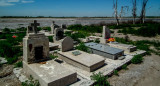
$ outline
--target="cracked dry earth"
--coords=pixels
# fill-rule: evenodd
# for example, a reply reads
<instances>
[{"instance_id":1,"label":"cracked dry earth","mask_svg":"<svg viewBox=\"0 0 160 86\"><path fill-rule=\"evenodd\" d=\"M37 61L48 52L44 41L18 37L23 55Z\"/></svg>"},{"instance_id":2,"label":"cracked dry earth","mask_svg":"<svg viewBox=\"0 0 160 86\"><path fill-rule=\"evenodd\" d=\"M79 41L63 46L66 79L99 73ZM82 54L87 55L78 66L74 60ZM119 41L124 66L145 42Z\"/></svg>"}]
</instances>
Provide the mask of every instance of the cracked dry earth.
<instances>
[{"instance_id":1,"label":"cracked dry earth","mask_svg":"<svg viewBox=\"0 0 160 86\"><path fill-rule=\"evenodd\" d=\"M131 64L128 66L128 70L123 70L119 71L119 76L115 76L115 75L109 78L108 81L109 81L111 85L116 86L160 86L160 56L158 56L153 54L150 56L145 56L144 59L143 63L137 65L133 64Z\"/></svg>"}]
</instances>

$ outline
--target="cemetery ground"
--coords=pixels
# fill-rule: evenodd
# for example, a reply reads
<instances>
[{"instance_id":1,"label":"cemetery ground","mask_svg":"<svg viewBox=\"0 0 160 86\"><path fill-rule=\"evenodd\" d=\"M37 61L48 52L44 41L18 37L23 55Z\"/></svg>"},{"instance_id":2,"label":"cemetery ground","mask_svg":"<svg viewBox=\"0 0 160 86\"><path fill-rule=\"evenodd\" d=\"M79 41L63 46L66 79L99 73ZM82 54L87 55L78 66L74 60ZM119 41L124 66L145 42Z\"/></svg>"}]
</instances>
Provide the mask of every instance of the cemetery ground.
<instances>
[{"instance_id":1,"label":"cemetery ground","mask_svg":"<svg viewBox=\"0 0 160 86\"><path fill-rule=\"evenodd\" d=\"M145 23L147 24L135 25L135 26L131 24L122 24L122 25L118 27L114 25L108 25L111 29L112 33L112 37L115 37L118 42L126 44L131 44L137 46L138 49L141 49L147 51L147 55L142 58L144 58L142 63L138 64L134 64L130 63L126 65L127 67L122 68L113 74L113 76L109 76L108 80L111 85L116 86L156 86L160 83L159 81L160 77L159 72L160 74L160 57L160 41L159 43L160 37L159 39L160 31L159 33L160 24L158 23ZM13 72L13 68L18 67L22 67L22 39L26 34L26 30L24 29L11 30L6 28L7 29L4 29L2 34L0 34L0 57L6 58L7 62L8 63L4 62L4 64L0 64L0 82L2 86L7 86L5 85L12 86L18 86L22 85L18 79L16 77ZM71 30L75 31L75 33L66 32L65 34L70 37L76 41L80 42L79 38L84 38L91 35L101 36L102 30L102 26L93 25L89 26L76 25L72 25L67 28ZM40 30L44 29L50 31L50 27L46 27L44 28L38 28L38 30ZM78 47L76 47L76 48L87 52L86 48ZM49 39L51 43L53 40L50 36ZM13 35L17 36L15 37L17 38L13 38ZM99 42L99 40L98 40L94 42ZM129 36L127 38L126 34L127 35ZM81 45L85 47L83 44ZM36 82L33 84L37 84Z\"/></svg>"}]
</instances>

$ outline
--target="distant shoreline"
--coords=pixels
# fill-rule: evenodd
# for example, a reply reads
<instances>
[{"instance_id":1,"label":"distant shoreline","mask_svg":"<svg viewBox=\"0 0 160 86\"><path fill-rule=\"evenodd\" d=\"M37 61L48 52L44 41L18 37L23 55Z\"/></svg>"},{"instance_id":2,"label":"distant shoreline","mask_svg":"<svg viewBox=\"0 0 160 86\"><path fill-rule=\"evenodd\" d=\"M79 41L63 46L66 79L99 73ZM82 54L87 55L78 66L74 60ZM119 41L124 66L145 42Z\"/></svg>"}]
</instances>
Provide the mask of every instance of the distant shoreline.
<instances>
[{"instance_id":1,"label":"distant shoreline","mask_svg":"<svg viewBox=\"0 0 160 86\"><path fill-rule=\"evenodd\" d=\"M0 29L8 28L13 29L19 28L22 27L27 27L31 22L32 24L33 20L37 20L38 23L40 23L40 27L50 27L54 20L55 24L56 24L60 26L61 24L70 25L78 24L85 25L100 24L105 24L116 23L116 19L114 18L0 18ZM121 22L125 22L132 21L132 18L123 18L119 21ZM146 18L146 20L150 20L158 22L160 22L160 18ZM140 18L136 18L137 21Z\"/></svg>"}]
</instances>

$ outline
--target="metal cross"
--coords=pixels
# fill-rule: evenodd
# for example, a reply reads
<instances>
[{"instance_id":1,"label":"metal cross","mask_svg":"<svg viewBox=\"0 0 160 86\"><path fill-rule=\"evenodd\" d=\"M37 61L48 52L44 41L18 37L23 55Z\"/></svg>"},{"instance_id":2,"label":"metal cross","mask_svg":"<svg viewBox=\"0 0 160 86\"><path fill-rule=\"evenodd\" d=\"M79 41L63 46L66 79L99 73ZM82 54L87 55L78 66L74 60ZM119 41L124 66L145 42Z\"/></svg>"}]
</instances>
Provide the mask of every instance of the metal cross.
<instances>
[{"instance_id":1,"label":"metal cross","mask_svg":"<svg viewBox=\"0 0 160 86\"><path fill-rule=\"evenodd\" d=\"M37 34L37 26L41 26L39 25L41 24L36 22L38 21L34 20L34 23L31 23L31 26L33 26L35 34Z\"/></svg>"}]
</instances>

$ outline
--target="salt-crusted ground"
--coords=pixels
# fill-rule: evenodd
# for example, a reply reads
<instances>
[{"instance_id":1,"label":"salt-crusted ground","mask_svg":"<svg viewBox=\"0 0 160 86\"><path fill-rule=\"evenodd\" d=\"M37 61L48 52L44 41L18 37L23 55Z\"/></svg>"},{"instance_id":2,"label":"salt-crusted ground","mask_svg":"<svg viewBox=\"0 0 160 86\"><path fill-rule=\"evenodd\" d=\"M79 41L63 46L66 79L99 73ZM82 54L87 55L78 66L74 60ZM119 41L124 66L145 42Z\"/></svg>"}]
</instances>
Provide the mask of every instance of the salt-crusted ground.
<instances>
[{"instance_id":1,"label":"salt-crusted ground","mask_svg":"<svg viewBox=\"0 0 160 86\"><path fill-rule=\"evenodd\" d=\"M22 27L26 27L30 24L29 23L33 22L33 20L37 20L39 24L40 23L41 25L39 26L43 27L50 26L52 23L52 21L56 21L54 22L59 25L64 24L68 25L77 24L87 25L94 24L101 24L99 23L103 24L106 23L104 24L109 23L114 23L116 22L114 18L0 18L0 29L9 28L13 29ZM147 20L153 19L155 21L160 22L160 18L151 18L147 19L146 17L146 21ZM130 18L125 18L120 21L127 22L129 20L133 20Z\"/></svg>"}]
</instances>

